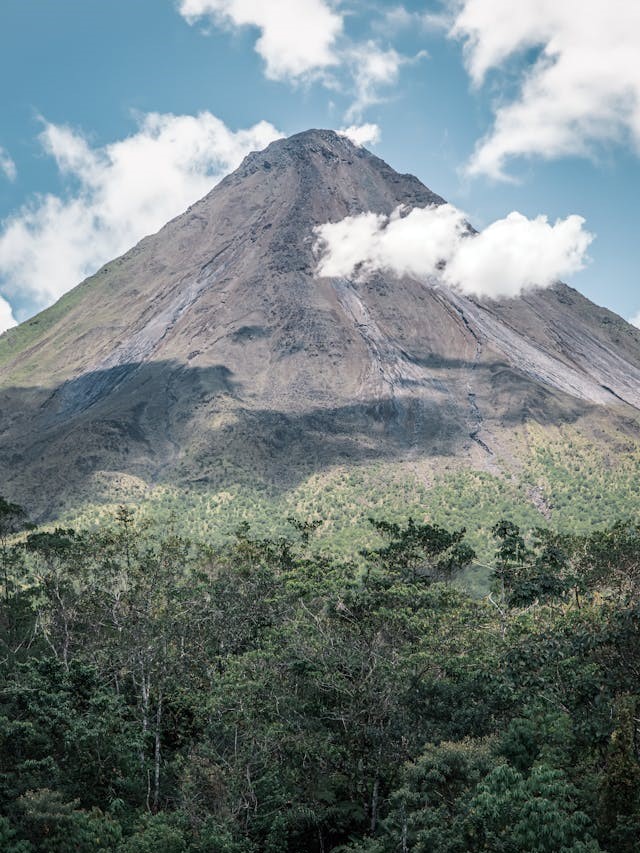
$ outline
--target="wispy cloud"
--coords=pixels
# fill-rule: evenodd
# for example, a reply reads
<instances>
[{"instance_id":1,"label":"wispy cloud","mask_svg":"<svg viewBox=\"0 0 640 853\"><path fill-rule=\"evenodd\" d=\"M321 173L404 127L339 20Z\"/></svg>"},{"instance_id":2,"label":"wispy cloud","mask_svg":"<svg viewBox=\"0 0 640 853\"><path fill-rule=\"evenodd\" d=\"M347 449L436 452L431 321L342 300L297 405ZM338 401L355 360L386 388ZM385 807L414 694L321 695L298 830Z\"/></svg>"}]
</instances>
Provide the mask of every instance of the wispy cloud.
<instances>
[{"instance_id":1,"label":"wispy cloud","mask_svg":"<svg viewBox=\"0 0 640 853\"><path fill-rule=\"evenodd\" d=\"M345 54L345 61L349 68L353 81L355 99L345 115L348 121L361 119L368 108L384 100L384 92L398 83L401 67L419 60L427 54L423 51L414 57L408 57L400 53L393 48L383 49L374 41L369 41L353 45Z\"/></svg>"},{"instance_id":2,"label":"wispy cloud","mask_svg":"<svg viewBox=\"0 0 640 853\"><path fill-rule=\"evenodd\" d=\"M629 141L640 151L640 4L632 0L612 3L608 0L520 0L515 4L510 0L451 0L458 13L450 33L464 42L466 64L474 85L481 86L490 70L504 68L515 56L523 58L526 50L539 49L535 62L522 64L520 90L514 99L501 102L496 108L494 125L486 137L480 141L468 166L469 174L485 174L495 178L506 178L508 161L520 155L553 158L565 155L592 155L599 144Z\"/></svg>"},{"instance_id":3,"label":"wispy cloud","mask_svg":"<svg viewBox=\"0 0 640 853\"><path fill-rule=\"evenodd\" d=\"M0 147L0 170L8 180L12 182L16 180L17 176L17 168L12 158L4 148Z\"/></svg>"},{"instance_id":4,"label":"wispy cloud","mask_svg":"<svg viewBox=\"0 0 640 853\"><path fill-rule=\"evenodd\" d=\"M37 308L45 307L107 261L128 249L145 235L153 232L209 191L222 176L235 167L249 151L262 148L281 135L271 124L263 121L245 130L233 131L211 113L205 112L197 116L162 114L150 114L140 117L137 133L103 147L92 147L83 134L69 127L46 123L40 139L44 151L53 158L68 187L66 194L37 196L0 226L0 288L6 297Z\"/></svg>"},{"instance_id":5,"label":"wispy cloud","mask_svg":"<svg viewBox=\"0 0 640 853\"><path fill-rule=\"evenodd\" d=\"M390 217L369 213L348 217L337 223L329 223L316 228L317 247L320 257L317 274L332 277L359 277L380 269L401 276L408 275L426 283L440 281L463 292L492 298L513 297L532 287L548 287L556 281L583 269L587 250L593 238L584 228L584 220L575 214L551 225L543 215L531 220L516 211L493 223L480 233L470 233L465 214L450 204L408 210L399 207Z\"/></svg>"},{"instance_id":6,"label":"wispy cloud","mask_svg":"<svg viewBox=\"0 0 640 853\"><path fill-rule=\"evenodd\" d=\"M338 3L327 0L178 0L178 11L191 24L206 20L218 27L236 28L253 27L260 32L254 47L265 63L265 75L270 79L296 84L313 80L319 81L332 91L338 91L353 99L345 115L347 122L360 121L365 110L382 100L389 88L397 84L402 67L423 57L424 51L414 57L405 56L379 38L355 39L348 35L345 28L347 16Z\"/></svg>"},{"instance_id":7,"label":"wispy cloud","mask_svg":"<svg viewBox=\"0 0 640 853\"><path fill-rule=\"evenodd\" d=\"M452 14L445 9L437 12L433 11L411 11L401 4L385 10L380 18L373 23L376 30L387 33L392 32L399 32L410 28L427 31L441 31L446 32L452 24Z\"/></svg>"}]
</instances>

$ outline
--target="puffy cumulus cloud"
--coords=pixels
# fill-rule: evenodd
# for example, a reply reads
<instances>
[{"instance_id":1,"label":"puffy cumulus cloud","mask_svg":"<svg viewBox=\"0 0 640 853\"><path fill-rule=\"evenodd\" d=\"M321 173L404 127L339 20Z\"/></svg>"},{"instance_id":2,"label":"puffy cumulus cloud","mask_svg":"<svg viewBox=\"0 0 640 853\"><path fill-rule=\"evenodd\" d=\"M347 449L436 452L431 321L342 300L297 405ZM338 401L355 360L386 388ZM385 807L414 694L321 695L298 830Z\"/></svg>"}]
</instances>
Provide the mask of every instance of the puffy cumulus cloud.
<instances>
[{"instance_id":1,"label":"puffy cumulus cloud","mask_svg":"<svg viewBox=\"0 0 640 853\"><path fill-rule=\"evenodd\" d=\"M278 80L290 78L295 79L324 69L339 62L335 52L336 42L342 31L343 19L326 0L180 0L179 11L188 22L193 23L204 17L211 17L215 23L239 27L250 26L258 28L261 34L256 43L256 50L265 61L267 77Z\"/></svg>"},{"instance_id":2,"label":"puffy cumulus cloud","mask_svg":"<svg viewBox=\"0 0 640 853\"><path fill-rule=\"evenodd\" d=\"M376 124L368 123L361 125L354 125L338 130L339 135L346 137L357 146L364 146L370 144L375 144L380 141L381 134L380 127Z\"/></svg>"},{"instance_id":3,"label":"puffy cumulus cloud","mask_svg":"<svg viewBox=\"0 0 640 853\"><path fill-rule=\"evenodd\" d=\"M531 287L546 287L581 270L585 264L587 250L594 237L583 228L585 220L575 214L551 224L544 215L531 220L517 212L512 212L504 219L496 221L479 234L460 241L444 272L444 280L468 293L476 293L493 297L514 296Z\"/></svg>"},{"instance_id":4,"label":"puffy cumulus cloud","mask_svg":"<svg viewBox=\"0 0 640 853\"><path fill-rule=\"evenodd\" d=\"M629 322L633 325L639 328L640 328L640 313L639 311L636 315L631 318L630 318Z\"/></svg>"},{"instance_id":5,"label":"puffy cumulus cloud","mask_svg":"<svg viewBox=\"0 0 640 853\"><path fill-rule=\"evenodd\" d=\"M12 308L8 301L0 296L0 334L10 328L16 325L16 321L14 317Z\"/></svg>"},{"instance_id":6,"label":"puffy cumulus cloud","mask_svg":"<svg viewBox=\"0 0 640 853\"><path fill-rule=\"evenodd\" d=\"M511 157L536 155L549 158L567 155L590 155L598 143L632 140L640 149L640 3L629 0L588 0L519 0L515 8L512 0L451 0L458 12L450 34L464 40L466 63L473 82L480 86L489 71L500 67L524 51L539 48L537 59L523 70L521 88L515 99L502 103L497 109L493 128L478 145L468 167L470 174L482 173L497 178L506 178L505 166Z\"/></svg>"},{"instance_id":7,"label":"puffy cumulus cloud","mask_svg":"<svg viewBox=\"0 0 640 853\"><path fill-rule=\"evenodd\" d=\"M14 161L4 148L0 147L0 170L9 181L15 181L17 177L17 169Z\"/></svg>"},{"instance_id":8,"label":"puffy cumulus cloud","mask_svg":"<svg viewBox=\"0 0 640 853\"><path fill-rule=\"evenodd\" d=\"M101 147L93 147L81 133L64 126L46 124L40 138L44 150L52 157L69 186L69 194L38 196L3 223L0 229L0 286L6 297L16 297L33 308L43 308L110 259L124 252L145 235L153 232L208 192L223 175L237 166L249 151L262 148L281 135L271 124L263 121L248 129L234 132L212 114L207 112L194 116L149 114L140 118L138 131L126 139Z\"/></svg>"},{"instance_id":9,"label":"puffy cumulus cloud","mask_svg":"<svg viewBox=\"0 0 640 853\"><path fill-rule=\"evenodd\" d=\"M450 204L414 209L408 212L399 206L390 217L370 212L348 217L336 223L323 224L316 229L321 256L318 271L320 275L334 277L350 277L357 273L363 275L380 269L424 279L436 274L439 264L452 257L466 227L464 215Z\"/></svg>"},{"instance_id":10,"label":"puffy cumulus cloud","mask_svg":"<svg viewBox=\"0 0 640 853\"><path fill-rule=\"evenodd\" d=\"M317 247L320 257L317 271L319 275L346 278L365 275L376 270L388 271L400 276L407 275L427 282L438 280L465 293L494 298L513 297L532 287L547 287L556 281L583 268L588 247L594 237L583 228L584 220L575 214L551 225L543 215L531 220L516 212L492 224L481 233L471 232L464 213L450 204L410 209L399 208L389 217L372 213L356 215L335 223L324 224L316 229Z\"/></svg>"}]
</instances>

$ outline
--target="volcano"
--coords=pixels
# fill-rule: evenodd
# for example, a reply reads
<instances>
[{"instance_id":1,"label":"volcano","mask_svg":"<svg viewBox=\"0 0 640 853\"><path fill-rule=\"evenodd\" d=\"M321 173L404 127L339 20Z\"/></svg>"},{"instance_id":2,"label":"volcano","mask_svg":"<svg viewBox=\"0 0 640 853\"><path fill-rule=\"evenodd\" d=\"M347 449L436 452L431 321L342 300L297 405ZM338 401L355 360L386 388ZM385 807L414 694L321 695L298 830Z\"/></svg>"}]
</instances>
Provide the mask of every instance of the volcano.
<instances>
[{"instance_id":1,"label":"volcano","mask_svg":"<svg viewBox=\"0 0 640 853\"><path fill-rule=\"evenodd\" d=\"M0 337L0 473L5 493L44 520L86 500L119 500L165 484L219 491L231 482L260 482L286 492L318 472L391 463L399 470L437 472L455 464L500 478L519 476L527 450L523 436L532 424L540 436L575 429L612 464L624 464L624 453L636 453L640 404L640 331L562 283L501 302L467 297L443 286L379 273L355 280L318 277L314 227L362 212L389 214L401 204L411 208L444 203L415 177L397 173L382 160L333 131L313 130L271 144L265 151L253 153L201 201L64 296L57 304Z\"/></svg>"}]
</instances>

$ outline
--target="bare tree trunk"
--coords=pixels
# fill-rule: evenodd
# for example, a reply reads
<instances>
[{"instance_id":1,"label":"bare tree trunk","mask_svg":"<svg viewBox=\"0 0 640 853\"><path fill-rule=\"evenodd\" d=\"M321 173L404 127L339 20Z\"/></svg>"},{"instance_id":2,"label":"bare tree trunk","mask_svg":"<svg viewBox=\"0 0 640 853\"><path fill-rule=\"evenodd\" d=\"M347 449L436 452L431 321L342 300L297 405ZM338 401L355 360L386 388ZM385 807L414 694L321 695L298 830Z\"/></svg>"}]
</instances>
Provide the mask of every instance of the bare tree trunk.
<instances>
[{"instance_id":1,"label":"bare tree trunk","mask_svg":"<svg viewBox=\"0 0 640 853\"><path fill-rule=\"evenodd\" d=\"M67 672L69 671L69 650L71 642L71 635L67 610L65 603L60 592L59 579L60 578L56 577L54 586L55 596L57 600L62 624L63 637L62 644L62 658L64 667Z\"/></svg>"},{"instance_id":2,"label":"bare tree trunk","mask_svg":"<svg viewBox=\"0 0 640 853\"><path fill-rule=\"evenodd\" d=\"M402 828L401 845L402 853L408 853L408 822L406 814L406 809L403 801L402 808Z\"/></svg>"},{"instance_id":3,"label":"bare tree trunk","mask_svg":"<svg viewBox=\"0 0 640 853\"><path fill-rule=\"evenodd\" d=\"M371 798L370 821L370 831L372 834L376 831L379 800L380 776L380 770L382 758L382 753L383 747L382 740L384 737L384 729L380 729L380 742L378 746L375 770L375 778L373 786Z\"/></svg>"},{"instance_id":4,"label":"bare tree trunk","mask_svg":"<svg viewBox=\"0 0 640 853\"><path fill-rule=\"evenodd\" d=\"M155 736L154 759L154 786L153 809L157 811L159 803L160 775L161 755L161 732L162 710L162 693L159 694L156 716Z\"/></svg>"},{"instance_id":5,"label":"bare tree trunk","mask_svg":"<svg viewBox=\"0 0 640 853\"><path fill-rule=\"evenodd\" d=\"M148 730L148 715L150 692L150 676L145 676L144 665L141 668L141 688L142 710L142 723L143 737L145 737Z\"/></svg>"},{"instance_id":6,"label":"bare tree trunk","mask_svg":"<svg viewBox=\"0 0 640 853\"><path fill-rule=\"evenodd\" d=\"M150 771L147 767L146 776L147 781L146 800L146 805L147 811L151 811L151 800L150 802L151 794L151 782Z\"/></svg>"},{"instance_id":7,"label":"bare tree trunk","mask_svg":"<svg viewBox=\"0 0 640 853\"><path fill-rule=\"evenodd\" d=\"M146 676L144 663L140 660L140 682L139 682L142 723L142 736L140 748L139 757L142 772L146 775L146 804L147 810L151 810L151 784L150 773L148 767L145 774L146 760L145 756L147 735L149 726L150 676ZM134 674L133 679L134 685L138 686Z\"/></svg>"},{"instance_id":8,"label":"bare tree trunk","mask_svg":"<svg viewBox=\"0 0 640 853\"><path fill-rule=\"evenodd\" d=\"M370 827L371 833L375 833L377 822L377 817L379 797L379 789L380 781L379 776L376 776L373 787L371 801L371 816Z\"/></svg>"},{"instance_id":9,"label":"bare tree trunk","mask_svg":"<svg viewBox=\"0 0 640 853\"><path fill-rule=\"evenodd\" d=\"M66 610L63 610L64 639L63 642L63 661L64 667L67 672L69 671L69 650L71 643L71 635L68 618Z\"/></svg>"}]
</instances>

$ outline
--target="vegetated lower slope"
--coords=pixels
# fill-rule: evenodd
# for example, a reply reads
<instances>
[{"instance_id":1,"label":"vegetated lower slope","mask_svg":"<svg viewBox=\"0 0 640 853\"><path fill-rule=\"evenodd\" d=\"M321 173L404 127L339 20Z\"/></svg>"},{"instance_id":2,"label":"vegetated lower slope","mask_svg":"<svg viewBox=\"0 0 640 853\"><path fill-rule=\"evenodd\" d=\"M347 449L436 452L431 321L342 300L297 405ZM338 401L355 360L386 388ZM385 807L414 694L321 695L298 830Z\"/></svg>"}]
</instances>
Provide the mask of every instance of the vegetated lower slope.
<instances>
[{"instance_id":1,"label":"vegetated lower slope","mask_svg":"<svg viewBox=\"0 0 640 853\"><path fill-rule=\"evenodd\" d=\"M573 443L598 475L603 495L598 503L574 496L595 522L618 515L617 490L636 453L640 399L640 332L563 284L501 303L465 298L439 285L375 274L360 282L317 277L313 227L361 211L389 213L399 204L423 206L443 201L412 176L398 174L376 157L330 131L308 131L251 155L204 199L65 296L58 304L0 337L0 471L5 491L43 520L99 504L146 499L154 505L231 505L238 516L253 505L257 519L264 515L260 506L285 507L307 501L345 509L335 523L349 538L350 506L363 500L400 512L406 492L418 504L429 491L431 512L461 517L465 478L479 479L484 489L480 502L490 508L493 494L522 502L524 513L540 519L571 514L569 482L583 483L569 456L558 465L542 452ZM397 505L388 507L389 482L400 482Z\"/></svg>"},{"instance_id":2,"label":"vegetated lower slope","mask_svg":"<svg viewBox=\"0 0 640 853\"><path fill-rule=\"evenodd\" d=\"M144 527L126 510L94 530L25 531L20 509L0 499L0 842L3 853L373 853L560 853L637 853L640 834L640 765L636 743L640 702L640 525L626 523L585 537L544 532L528 539L508 520L493 530L492 597L473 599L450 582L474 557L463 532L411 522L397 525L381 520L369 530L364 566L326 556L311 547L315 525L297 522L282 539L261 540L244 529L224 551L184 540L175 526Z\"/></svg>"}]
</instances>

